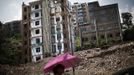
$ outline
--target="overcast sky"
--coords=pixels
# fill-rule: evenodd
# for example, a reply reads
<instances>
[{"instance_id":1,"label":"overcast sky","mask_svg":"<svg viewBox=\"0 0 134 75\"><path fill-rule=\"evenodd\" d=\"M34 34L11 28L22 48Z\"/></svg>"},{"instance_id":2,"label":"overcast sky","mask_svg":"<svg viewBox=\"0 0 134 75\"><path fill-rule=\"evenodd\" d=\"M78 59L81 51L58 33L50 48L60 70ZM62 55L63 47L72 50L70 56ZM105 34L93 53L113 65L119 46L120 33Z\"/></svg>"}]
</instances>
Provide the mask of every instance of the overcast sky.
<instances>
[{"instance_id":1,"label":"overcast sky","mask_svg":"<svg viewBox=\"0 0 134 75\"><path fill-rule=\"evenodd\" d=\"M21 8L22 2L25 2L27 4L30 2L35 1L37 0L0 0L0 21L4 22L8 22L14 20L20 20L21 18ZM119 5L120 12L121 12L125 11L123 12L131 11L134 16L134 0L68 0L73 4L74 2L85 3L83 2L88 2L99 1L100 5L106 5L116 3L120 4Z\"/></svg>"}]
</instances>

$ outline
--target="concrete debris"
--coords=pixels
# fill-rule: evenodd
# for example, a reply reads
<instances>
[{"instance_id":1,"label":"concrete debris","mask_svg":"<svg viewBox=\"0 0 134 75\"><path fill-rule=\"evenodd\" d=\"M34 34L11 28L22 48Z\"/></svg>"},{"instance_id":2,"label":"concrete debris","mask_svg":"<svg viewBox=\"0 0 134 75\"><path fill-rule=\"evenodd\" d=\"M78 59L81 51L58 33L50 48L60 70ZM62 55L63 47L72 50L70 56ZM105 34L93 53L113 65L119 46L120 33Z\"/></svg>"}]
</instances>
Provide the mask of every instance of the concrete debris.
<instances>
[{"instance_id":1,"label":"concrete debris","mask_svg":"<svg viewBox=\"0 0 134 75\"><path fill-rule=\"evenodd\" d=\"M134 65L134 42L131 42L129 43L118 45L113 46L107 49L102 50L98 48L96 49L92 49L84 51L76 52L75 54L83 60L80 62L78 68L77 66L77 70L88 70L86 71L90 74L89 75L113 75L111 74L123 68ZM91 74L94 73L96 74ZM85 71L84 73L86 73Z\"/></svg>"},{"instance_id":2,"label":"concrete debris","mask_svg":"<svg viewBox=\"0 0 134 75\"><path fill-rule=\"evenodd\" d=\"M76 75L113 75L111 74L123 68L128 67L134 65L134 42L128 42L130 43L121 44L109 47L108 49L95 48L93 49L86 50L75 52L75 55L79 57L80 59L81 57L81 62L79 63L75 69L76 71ZM40 62L35 64L36 63L31 63L24 65L16 66L0 65L0 74L3 73L3 75L45 75L44 74L42 69L44 68L42 66L46 63L47 63L48 60L52 58L45 58L44 61ZM69 71L65 71L69 73L68 75L72 75L71 72L72 74L71 70L67 70ZM6 74L5 73L6 71Z\"/></svg>"}]
</instances>

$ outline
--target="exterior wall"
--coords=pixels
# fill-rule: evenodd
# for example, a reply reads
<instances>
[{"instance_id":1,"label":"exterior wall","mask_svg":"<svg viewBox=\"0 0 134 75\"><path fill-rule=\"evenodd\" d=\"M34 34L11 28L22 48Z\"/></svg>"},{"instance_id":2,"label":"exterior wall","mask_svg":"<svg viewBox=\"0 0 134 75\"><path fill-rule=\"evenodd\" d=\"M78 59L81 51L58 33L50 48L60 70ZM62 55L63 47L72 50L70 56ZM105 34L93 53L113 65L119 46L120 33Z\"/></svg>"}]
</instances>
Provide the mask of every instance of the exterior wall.
<instances>
[{"instance_id":1,"label":"exterior wall","mask_svg":"<svg viewBox=\"0 0 134 75\"><path fill-rule=\"evenodd\" d=\"M63 27L64 41L64 52L67 52L71 51L70 46L70 30L69 32L70 29L70 25L69 27L70 21L69 21L70 19L69 15L70 17L69 11L69 7L65 7L63 6L67 6L68 1L64 1L60 4L64 4L62 6L63 11L62 9L62 13L65 14L61 17L64 17L63 23Z\"/></svg>"},{"instance_id":2,"label":"exterior wall","mask_svg":"<svg viewBox=\"0 0 134 75\"><path fill-rule=\"evenodd\" d=\"M31 2L29 6L27 6L29 11L30 12L26 13L24 13L24 11L23 9L23 14L29 15L27 16L29 17L27 21L29 26L27 28L29 36L26 38L25 34L24 36L23 34L23 38L28 40L29 45L24 45L24 46L28 46L28 51L30 51L30 54L27 54L29 57L31 61L36 62L39 60L43 59L46 55L47 53L52 54L57 54L55 55L62 53L70 51L71 45L70 40L71 42L71 36L70 19L72 18L68 17L71 15L69 13L71 9L70 3L68 1L58 0L59 1L51 0L43 0L39 1ZM22 32L25 33L24 28L22 28ZM22 25L23 24L26 22L22 21ZM25 42L23 41L27 42L25 40L22 41ZM23 15L24 18L25 15ZM26 55L25 52L24 55ZM56 3L53 3L54 2ZM37 6L38 5L40 6ZM65 6L67 7L64 7Z\"/></svg>"},{"instance_id":3,"label":"exterior wall","mask_svg":"<svg viewBox=\"0 0 134 75\"><path fill-rule=\"evenodd\" d=\"M71 34L67 34L69 31L69 22L68 18L69 14L68 16L65 12L70 12L66 10L70 7L69 6L68 1L63 1L62 3L62 0L58 0L60 1L57 1L55 4L54 1L50 1L50 7L51 5L50 10L51 11L50 15L51 21L50 19L51 27L51 31L52 35L51 33L52 45L52 50L53 54L59 54L67 51L67 49L70 49L69 42L69 35ZM65 50L65 46L63 45L68 44L68 48L66 49ZM63 6L68 6L66 7L61 7ZM65 26L66 24L66 28ZM65 37L66 35L66 39Z\"/></svg>"},{"instance_id":4,"label":"exterior wall","mask_svg":"<svg viewBox=\"0 0 134 75\"><path fill-rule=\"evenodd\" d=\"M27 4L26 6L23 2L22 9L22 18L21 27L22 41L23 39L22 44L23 44L22 49L22 55L23 53L22 58L22 62L24 63L31 62L32 61L31 56L31 49L30 36L31 36L30 31L30 8Z\"/></svg>"},{"instance_id":5,"label":"exterior wall","mask_svg":"<svg viewBox=\"0 0 134 75\"><path fill-rule=\"evenodd\" d=\"M44 50L43 54L44 52L44 57L46 53L47 53L51 54L52 50L51 43L51 31L50 18L50 13L49 2L50 4L49 0L43 0L41 1L42 5L42 21L43 27L42 25L43 31L43 42L44 46L43 44ZM52 1L53 0L51 0L51 1Z\"/></svg>"},{"instance_id":6,"label":"exterior wall","mask_svg":"<svg viewBox=\"0 0 134 75\"><path fill-rule=\"evenodd\" d=\"M108 41L112 40L110 39L117 41L121 40L121 34L122 36L121 32L120 23L120 18L118 10L118 5L116 4L103 6L99 6L98 2L92 2L94 3L90 3L88 4L89 12L90 24L86 24L82 26L79 26L79 27L81 31L81 35L82 45L87 45L93 43L99 45L100 40L104 40L106 44L107 42L108 44Z\"/></svg>"},{"instance_id":7,"label":"exterior wall","mask_svg":"<svg viewBox=\"0 0 134 75\"><path fill-rule=\"evenodd\" d=\"M32 2L30 3L31 11L31 15L30 13L31 17L31 23L30 27L31 33L31 46L32 60L34 62L36 62L43 59L43 51L44 51L43 47L44 43L43 45L43 40L41 39L43 39L42 24L42 18L41 14L42 14L41 2L39 1L34 1L36 2ZM37 20L38 22L36 25Z\"/></svg>"},{"instance_id":8,"label":"exterior wall","mask_svg":"<svg viewBox=\"0 0 134 75\"><path fill-rule=\"evenodd\" d=\"M89 21L89 16L88 7L87 3L74 3L74 5L72 7L73 11L77 12L76 13L76 17L78 25L80 25L87 24Z\"/></svg>"}]
</instances>

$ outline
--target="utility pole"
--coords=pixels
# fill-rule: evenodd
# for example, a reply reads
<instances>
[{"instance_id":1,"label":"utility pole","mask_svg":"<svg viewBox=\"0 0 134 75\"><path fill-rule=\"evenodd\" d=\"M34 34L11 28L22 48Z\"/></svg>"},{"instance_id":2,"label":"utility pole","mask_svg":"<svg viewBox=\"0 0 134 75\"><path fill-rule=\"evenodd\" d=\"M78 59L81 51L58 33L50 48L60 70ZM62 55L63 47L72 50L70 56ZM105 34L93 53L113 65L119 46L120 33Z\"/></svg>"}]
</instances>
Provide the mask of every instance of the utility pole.
<instances>
[{"instance_id":1,"label":"utility pole","mask_svg":"<svg viewBox=\"0 0 134 75\"><path fill-rule=\"evenodd\" d=\"M70 34L71 45L71 49L72 55L74 55L73 42L72 37L73 39L72 35L73 37L72 30L73 32L73 27L71 26L74 26L70 23L72 22L71 19L71 14L69 13L70 14L69 17L70 31L71 36ZM73 75L75 75L75 69L76 68L72 67L73 71Z\"/></svg>"},{"instance_id":2,"label":"utility pole","mask_svg":"<svg viewBox=\"0 0 134 75\"><path fill-rule=\"evenodd\" d=\"M96 23L96 19L94 19L95 30L96 34L97 46L99 46L99 42L98 35L98 27Z\"/></svg>"},{"instance_id":3,"label":"utility pole","mask_svg":"<svg viewBox=\"0 0 134 75\"><path fill-rule=\"evenodd\" d=\"M105 30L105 39L106 45L108 42L108 41L106 29Z\"/></svg>"}]
</instances>

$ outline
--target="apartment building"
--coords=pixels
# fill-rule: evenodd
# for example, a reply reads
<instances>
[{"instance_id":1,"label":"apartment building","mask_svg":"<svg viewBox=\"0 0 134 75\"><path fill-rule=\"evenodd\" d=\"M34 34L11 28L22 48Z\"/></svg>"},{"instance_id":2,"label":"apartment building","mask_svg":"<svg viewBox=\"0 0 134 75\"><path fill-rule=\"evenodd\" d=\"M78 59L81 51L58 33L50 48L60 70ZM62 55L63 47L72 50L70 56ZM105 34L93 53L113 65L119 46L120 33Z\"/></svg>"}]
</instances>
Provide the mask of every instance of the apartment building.
<instances>
[{"instance_id":1,"label":"apartment building","mask_svg":"<svg viewBox=\"0 0 134 75\"><path fill-rule=\"evenodd\" d=\"M88 15L89 17L88 7L87 3L74 3L74 5L72 7L72 11L76 13L76 17L77 23L75 24L80 25L81 25L85 24L89 22L89 18Z\"/></svg>"},{"instance_id":2,"label":"apartment building","mask_svg":"<svg viewBox=\"0 0 134 75\"><path fill-rule=\"evenodd\" d=\"M27 48L28 51L32 52L28 54L30 56L27 58L31 58L31 61L36 62L43 59L47 54L55 55L70 51L71 49L71 44L73 43L70 43L71 37L71 32L70 28L71 22L70 14L71 6L69 1L65 0L40 0L38 1L30 2L28 6L27 5L23 4L22 6L23 8L28 7L28 12L30 13L27 13L23 10L23 14L30 15L27 17L29 17L27 21L28 21L29 25L28 29L30 34L29 35L28 39L30 44L28 45L29 49ZM25 21L23 19L22 23L22 27L24 27L24 25ZM25 29L22 29L22 33L26 32L25 31ZM24 39L26 39L25 36L26 35L23 35ZM21 15L24 17L25 17L25 15Z\"/></svg>"},{"instance_id":3,"label":"apartment building","mask_svg":"<svg viewBox=\"0 0 134 75\"><path fill-rule=\"evenodd\" d=\"M72 5L72 11L73 21L74 31L73 29L74 34L75 38L74 36L75 39L73 40L76 40L76 38L80 37L80 30L79 26L82 25L90 23L89 22L89 18L88 5L87 3L77 3L79 2L75 3ZM78 43L77 42L77 44L78 44Z\"/></svg>"},{"instance_id":4,"label":"apartment building","mask_svg":"<svg viewBox=\"0 0 134 75\"><path fill-rule=\"evenodd\" d=\"M104 43L111 43L111 41L115 41L113 42L117 41L122 40L122 35L120 22L120 18L119 13L118 4L114 4L102 6L100 6L98 2L91 2L93 3L88 3L88 9L89 13L90 23L86 24L82 25L84 26L78 26L80 27L81 35L81 40L82 45L95 44L95 45L97 44L98 45L103 42Z\"/></svg>"}]
</instances>

